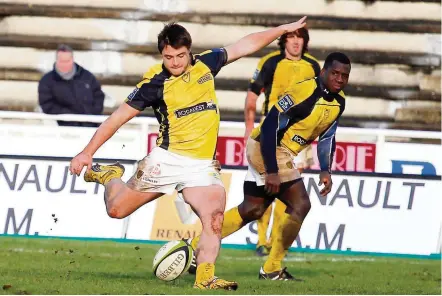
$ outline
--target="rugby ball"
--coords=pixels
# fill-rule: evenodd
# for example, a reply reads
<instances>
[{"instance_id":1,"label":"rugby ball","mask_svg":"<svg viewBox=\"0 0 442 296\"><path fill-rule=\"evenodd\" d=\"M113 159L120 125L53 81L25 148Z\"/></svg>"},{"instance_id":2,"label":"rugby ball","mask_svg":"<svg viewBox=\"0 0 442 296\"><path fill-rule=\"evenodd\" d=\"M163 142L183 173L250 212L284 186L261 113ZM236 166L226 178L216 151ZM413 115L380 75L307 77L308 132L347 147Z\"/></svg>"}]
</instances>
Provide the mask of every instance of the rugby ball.
<instances>
[{"instance_id":1,"label":"rugby ball","mask_svg":"<svg viewBox=\"0 0 442 296\"><path fill-rule=\"evenodd\" d=\"M174 280L184 273L188 270L191 264L193 256L193 248L184 241L170 241L161 247L156 254L153 261L153 272L158 279L165 281L170 281Z\"/></svg>"}]
</instances>

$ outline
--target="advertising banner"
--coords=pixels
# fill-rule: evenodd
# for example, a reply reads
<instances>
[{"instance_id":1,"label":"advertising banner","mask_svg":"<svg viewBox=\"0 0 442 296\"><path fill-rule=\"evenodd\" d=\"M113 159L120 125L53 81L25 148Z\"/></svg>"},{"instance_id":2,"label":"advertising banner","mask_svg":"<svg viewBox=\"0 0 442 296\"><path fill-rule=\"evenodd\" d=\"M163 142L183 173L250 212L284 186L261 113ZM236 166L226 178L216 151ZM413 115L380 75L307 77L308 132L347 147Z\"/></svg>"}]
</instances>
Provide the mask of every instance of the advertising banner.
<instances>
[{"instance_id":1,"label":"advertising banner","mask_svg":"<svg viewBox=\"0 0 442 296\"><path fill-rule=\"evenodd\" d=\"M108 217L103 199L104 187L94 183L86 183L83 179L83 175L78 177L69 173L69 161L32 159L10 159L0 158L0 231L4 234L20 234L46 236L86 237L113 238L120 238L124 236L123 220L112 219ZM133 164L124 163L126 170L123 180L128 179L133 172Z\"/></svg>"},{"instance_id":2,"label":"advertising banner","mask_svg":"<svg viewBox=\"0 0 442 296\"><path fill-rule=\"evenodd\" d=\"M108 218L103 200L103 186L84 182L82 177L71 176L68 170L69 162L55 159L37 159L16 159L0 158L0 231L5 234L21 234L45 236L106 238L121 238L164 241L192 237L201 232L201 225L198 219L181 197L175 194L162 197L140 208L128 218L121 220ZM335 173L333 177L333 190L327 197L319 197L318 174L303 174L303 180L310 197L312 207L293 246L321 250L346 250L364 252L427 255L439 252L438 246L441 225L440 210L442 203L442 186L440 178L434 177L419 178L395 177L389 174L343 174ZM238 205L243 201L243 183L246 170L226 170L222 170L222 179L226 187L227 197L226 210ZM222 240L224 244L256 245L257 239L256 223L252 222L237 232ZM124 163L126 170L123 180L127 180L132 175L134 168L132 163Z\"/></svg>"},{"instance_id":3,"label":"advertising banner","mask_svg":"<svg viewBox=\"0 0 442 296\"><path fill-rule=\"evenodd\" d=\"M311 211L305 220L299 235L293 247L317 249L346 250L368 252L427 255L439 252L437 248L441 223L440 214L440 209L442 205L441 186L441 180L391 178L383 176L355 176L333 175L333 191L326 197L319 196L318 175L304 174L304 180L312 205ZM257 242L256 226L252 223L224 240L224 243L239 243L244 244ZM240 178L239 172L235 178Z\"/></svg>"},{"instance_id":4,"label":"advertising banner","mask_svg":"<svg viewBox=\"0 0 442 296\"><path fill-rule=\"evenodd\" d=\"M373 172L375 172L376 154L376 145L369 143L356 143L338 142L336 148L333 170L338 171ZM248 165L245 153L245 144L242 137L225 137L219 136L217 144L216 158L220 161L222 165L233 166L246 166ZM319 169L319 163L316 152L317 142L313 142L312 145L314 161L313 169ZM155 146L155 142L157 138L157 134L149 134L149 151Z\"/></svg>"},{"instance_id":5,"label":"advertising banner","mask_svg":"<svg viewBox=\"0 0 442 296\"><path fill-rule=\"evenodd\" d=\"M318 175L304 174L304 181L312 203L312 207L293 246L298 247L323 250L335 250L386 253L427 255L439 252L437 247L441 222L439 209L442 207L441 180L396 178L386 175L363 176L333 175L333 191L326 197L319 196ZM159 199L156 203L141 209L129 226L128 238L141 239L167 240L193 237L200 229L199 219L188 219L188 223L182 220L176 206L177 196L167 196ZM245 171L239 170L223 170L223 179L227 185L228 198L226 208L229 209L241 203L243 199L242 189ZM256 244L257 240L256 222L252 222L222 241L226 244ZM154 215L152 224L147 212Z\"/></svg>"}]
</instances>

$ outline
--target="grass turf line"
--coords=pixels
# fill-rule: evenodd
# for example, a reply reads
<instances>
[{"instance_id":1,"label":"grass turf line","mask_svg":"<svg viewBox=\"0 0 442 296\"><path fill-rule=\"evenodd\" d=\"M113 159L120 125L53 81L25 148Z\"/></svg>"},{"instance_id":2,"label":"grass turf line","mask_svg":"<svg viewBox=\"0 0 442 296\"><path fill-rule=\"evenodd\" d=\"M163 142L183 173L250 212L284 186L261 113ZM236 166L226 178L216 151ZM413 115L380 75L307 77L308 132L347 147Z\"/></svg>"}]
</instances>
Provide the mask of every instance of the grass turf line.
<instances>
[{"instance_id":1,"label":"grass turf line","mask_svg":"<svg viewBox=\"0 0 442 296\"><path fill-rule=\"evenodd\" d=\"M152 272L152 261L155 253L161 245L91 241L74 241L54 239L34 240L23 238L0 237L0 288L0 294L179 294L234 294L236 292L215 291L205 292L192 289L194 277L187 274L170 283L163 282L155 278ZM316 254L302 254L290 253L285 263L289 271L298 277L303 278L305 282L275 282L258 280L258 272L265 259L255 257L253 250L242 250L222 249L216 267L216 274L224 279L239 281L239 289L236 294L436 294L441 295L441 263L437 260L369 257L359 257Z\"/></svg>"}]
</instances>

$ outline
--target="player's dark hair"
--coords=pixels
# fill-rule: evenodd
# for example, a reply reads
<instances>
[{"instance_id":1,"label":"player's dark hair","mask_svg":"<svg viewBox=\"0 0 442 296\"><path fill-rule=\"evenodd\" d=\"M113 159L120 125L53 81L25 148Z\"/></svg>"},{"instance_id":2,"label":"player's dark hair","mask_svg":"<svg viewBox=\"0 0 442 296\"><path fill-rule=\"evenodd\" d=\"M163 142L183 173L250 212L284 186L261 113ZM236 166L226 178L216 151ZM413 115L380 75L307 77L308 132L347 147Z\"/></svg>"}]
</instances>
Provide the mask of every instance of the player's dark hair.
<instances>
[{"instance_id":1,"label":"player's dark hair","mask_svg":"<svg viewBox=\"0 0 442 296\"><path fill-rule=\"evenodd\" d=\"M294 34L298 37L302 38L304 41L303 49L302 50L302 54L304 54L306 52L308 52L308 44L310 39L308 29L304 27L295 31ZM280 37L278 41L278 45L281 51L284 51L285 49L285 43L286 45L288 35L293 33L285 33Z\"/></svg>"},{"instance_id":2,"label":"player's dark hair","mask_svg":"<svg viewBox=\"0 0 442 296\"><path fill-rule=\"evenodd\" d=\"M351 68L351 63L349 58L344 53L338 52L331 52L326 58L324 64L324 69L328 69L333 63L333 61L337 61L343 64L348 64Z\"/></svg>"},{"instance_id":3,"label":"player's dark hair","mask_svg":"<svg viewBox=\"0 0 442 296\"><path fill-rule=\"evenodd\" d=\"M168 44L174 48L177 49L183 46L190 49L192 43L192 39L188 31L182 26L176 23L168 23L158 35L158 49L161 54L163 50Z\"/></svg>"}]
</instances>

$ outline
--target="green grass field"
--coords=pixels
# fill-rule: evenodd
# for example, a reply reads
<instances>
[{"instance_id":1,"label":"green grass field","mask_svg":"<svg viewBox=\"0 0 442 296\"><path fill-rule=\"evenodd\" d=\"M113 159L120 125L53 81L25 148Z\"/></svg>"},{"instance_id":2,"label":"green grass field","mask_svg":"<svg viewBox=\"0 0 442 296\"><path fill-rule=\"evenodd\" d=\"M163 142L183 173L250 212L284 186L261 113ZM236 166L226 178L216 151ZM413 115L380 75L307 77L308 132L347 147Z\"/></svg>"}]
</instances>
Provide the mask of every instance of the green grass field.
<instances>
[{"instance_id":1,"label":"green grass field","mask_svg":"<svg viewBox=\"0 0 442 296\"><path fill-rule=\"evenodd\" d=\"M239 281L239 288L236 292L220 291L205 292L192 289L194 277L187 274L170 283L163 282L155 278L151 270L153 257L160 244L141 244L106 241L89 241L0 237L0 288L0 294L225 294L441 294L441 264L439 260L419 259L401 259L380 257L346 256L318 254L289 254L285 263L293 274L304 279L304 282L275 282L258 280L258 271L264 259L255 257L252 250L244 250L222 249L217 265L217 275L224 278Z\"/></svg>"}]
</instances>

